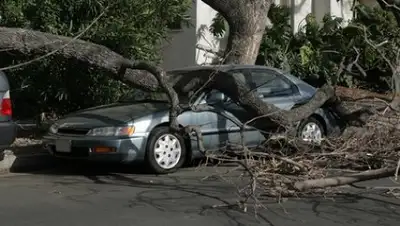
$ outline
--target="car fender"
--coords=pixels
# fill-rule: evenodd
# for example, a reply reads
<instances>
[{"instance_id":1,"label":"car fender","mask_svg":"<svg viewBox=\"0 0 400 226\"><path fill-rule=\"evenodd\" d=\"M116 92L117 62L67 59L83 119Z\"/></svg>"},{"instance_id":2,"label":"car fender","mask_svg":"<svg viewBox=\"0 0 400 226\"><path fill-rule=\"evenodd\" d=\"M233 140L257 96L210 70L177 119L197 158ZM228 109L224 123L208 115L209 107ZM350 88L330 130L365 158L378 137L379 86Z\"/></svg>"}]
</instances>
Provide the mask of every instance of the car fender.
<instances>
[{"instance_id":1,"label":"car fender","mask_svg":"<svg viewBox=\"0 0 400 226\"><path fill-rule=\"evenodd\" d=\"M333 113L330 109L326 108L319 108L309 117L313 117L313 116L322 121L321 123L323 123L325 127L326 132L325 130L327 136L330 136L335 135L340 133L340 126L339 126L335 117Z\"/></svg>"}]
</instances>

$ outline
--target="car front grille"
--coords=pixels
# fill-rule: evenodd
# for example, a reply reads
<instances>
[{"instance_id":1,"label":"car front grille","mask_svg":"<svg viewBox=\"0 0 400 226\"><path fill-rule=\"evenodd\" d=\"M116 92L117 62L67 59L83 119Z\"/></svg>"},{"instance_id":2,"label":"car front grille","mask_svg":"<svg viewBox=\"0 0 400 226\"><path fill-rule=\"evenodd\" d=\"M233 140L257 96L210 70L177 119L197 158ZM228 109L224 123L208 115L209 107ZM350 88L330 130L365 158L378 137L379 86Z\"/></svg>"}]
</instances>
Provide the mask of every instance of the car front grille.
<instances>
[{"instance_id":1,"label":"car front grille","mask_svg":"<svg viewBox=\"0 0 400 226\"><path fill-rule=\"evenodd\" d=\"M58 134L63 135L76 135L81 136L86 135L89 131L89 129L85 129L81 128L83 129L73 128L59 128L57 132Z\"/></svg>"}]
</instances>

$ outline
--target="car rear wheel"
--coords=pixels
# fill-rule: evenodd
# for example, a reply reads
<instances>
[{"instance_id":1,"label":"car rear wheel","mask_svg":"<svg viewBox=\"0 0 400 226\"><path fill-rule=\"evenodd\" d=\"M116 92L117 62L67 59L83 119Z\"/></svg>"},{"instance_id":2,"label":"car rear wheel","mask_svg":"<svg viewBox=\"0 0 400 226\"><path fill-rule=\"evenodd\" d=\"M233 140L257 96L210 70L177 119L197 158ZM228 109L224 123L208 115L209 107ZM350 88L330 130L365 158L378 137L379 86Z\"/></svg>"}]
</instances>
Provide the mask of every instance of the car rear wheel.
<instances>
[{"instance_id":1,"label":"car rear wheel","mask_svg":"<svg viewBox=\"0 0 400 226\"><path fill-rule=\"evenodd\" d=\"M298 130L298 137L304 141L316 144L320 144L321 143L323 139L325 134L325 131L324 127L320 121L313 117L310 117L302 122L299 127Z\"/></svg>"},{"instance_id":2,"label":"car rear wheel","mask_svg":"<svg viewBox=\"0 0 400 226\"><path fill-rule=\"evenodd\" d=\"M150 169L153 173L162 174L171 173L176 171L181 168L185 161L186 155L186 148L184 140L182 136L176 133L170 131L169 127L158 127L151 133L147 147L146 154L146 162Z\"/></svg>"}]
</instances>

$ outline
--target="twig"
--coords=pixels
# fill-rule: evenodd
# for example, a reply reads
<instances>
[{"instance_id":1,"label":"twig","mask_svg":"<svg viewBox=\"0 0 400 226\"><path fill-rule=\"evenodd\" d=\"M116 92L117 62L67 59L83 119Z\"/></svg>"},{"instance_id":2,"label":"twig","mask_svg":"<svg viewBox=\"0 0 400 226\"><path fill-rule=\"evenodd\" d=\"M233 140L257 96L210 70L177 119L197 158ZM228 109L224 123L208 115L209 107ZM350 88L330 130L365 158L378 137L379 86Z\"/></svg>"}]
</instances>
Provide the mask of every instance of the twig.
<instances>
[{"instance_id":1,"label":"twig","mask_svg":"<svg viewBox=\"0 0 400 226\"><path fill-rule=\"evenodd\" d=\"M208 53L214 54L218 57L224 57L222 56L224 55L219 52L205 47L200 45L201 44L197 44L196 47L198 49Z\"/></svg>"},{"instance_id":2,"label":"twig","mask_svg":"<svg viewBox=\"0 0 400 226\"><path fill-rule=\"evenodd\" d=\"M399 158L397 165L395 173L395 181L398 181L398 176L400 169L400 160Z\"/></svg>"}]
</instances>

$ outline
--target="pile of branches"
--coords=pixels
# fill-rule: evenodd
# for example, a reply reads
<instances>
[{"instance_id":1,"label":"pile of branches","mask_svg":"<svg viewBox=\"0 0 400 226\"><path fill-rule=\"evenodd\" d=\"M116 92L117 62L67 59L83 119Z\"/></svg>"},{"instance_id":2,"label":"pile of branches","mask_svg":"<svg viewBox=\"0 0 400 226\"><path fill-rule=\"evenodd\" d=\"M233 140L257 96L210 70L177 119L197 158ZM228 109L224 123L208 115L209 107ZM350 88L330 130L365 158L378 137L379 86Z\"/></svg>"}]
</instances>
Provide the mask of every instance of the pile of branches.
<instances>
[{"instance_id":1,"label":"pile of branches","mask_svg":"<svg viewBox=\"0 0 400 226\"><path fill-rule=\"evenodd\" d=\"M400 147L399 143L400 137L400 113L392 110L387 110L372 116L363 127L347 127L340 136L326 138L319 145L305 142L298 138L286 135L268 139L261 145L252 149L244 147L238 151L227 150L219 155L212 154L207 157L221 160L236 161L245 168L252 181L243 191L247 198L258 194L276 197L289 196L297 196L320 193L325 194L335 192L338 186L369 180L394 176L396 181L399 172L400 162ZM383 100L379 99L378 101L364 100L346 103L355 109L369 105L377 109L382 109Z\"/></svg>"}]
</instances>

